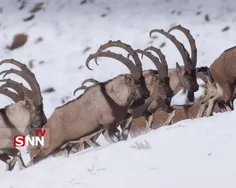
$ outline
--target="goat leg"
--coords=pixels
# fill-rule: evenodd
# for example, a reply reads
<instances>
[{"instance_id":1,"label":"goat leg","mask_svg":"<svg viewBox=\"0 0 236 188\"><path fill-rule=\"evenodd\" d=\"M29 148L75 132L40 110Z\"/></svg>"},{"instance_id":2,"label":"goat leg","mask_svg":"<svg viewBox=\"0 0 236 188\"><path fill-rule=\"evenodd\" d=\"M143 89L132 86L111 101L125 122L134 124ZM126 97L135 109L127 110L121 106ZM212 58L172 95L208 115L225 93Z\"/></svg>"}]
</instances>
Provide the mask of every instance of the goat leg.
<instances>
[{"instance_id":1,"label":"goat leg","mask_svg":"<svg viewBox=\"0 0 236 188\"><path fill-rule=\"evenodd\" d=\"M92 144L89 140L90 143L87 142L87 139L84 143L84 147L85 149L89 147L89 146L94 147L99 147L100 146L96 141L101 134L101 131L97 132L99 133L95 133L95 135L93 134L94 135L90 137L90 138L93 143Z\"/></svg>"},{"instance_id":2,"label":"goat leg","mask_svg":"<svg viewBox=\"0 0 236 188\"><path fill-rule=\"evenodd\" d=\"M201 102L201 104L198 110L198 114L197 114L196 118L198 118L202 117L206 108L206 106L205 102Z\"/></svg>"},{"instance_id":3,"label":"goat leg","mask_svg":"<svg viewBox=\"0 0 236 188\"><path fill-rule=\"evenodd\" d=\"M26 166L23 161L21 154L21 153L18 149L14 148L8 148L6 151L6 152L9 156L13 156L13 158L9 163L9 171L13 170L14 167L16 162L18 162L19 166L19 167L21 170L25 168L26 168Z\"/></svg>"},{"instance_id":4,"label":"goat leg","mask_svg":"<svg viewBox=\"0 0 236 188\"><path fill-rule=\"evenodd\" d=\"M232 111L231 106L227 105L229 104L224 103L224 101L220 100L219 102L218 100L219 107L223 109L224 107L225 109L225 111Z\"/></svg>"},{"instance_id":5,"label":"goat leg","mask_svg":"<svg viewBox=\"0 0 236 188\"><path fill-rule=\"evenodd\" d=\"M68 154L70 153L73 154L81 151L86 149L90 147L90 144L89 146L85 140L84 142L76 144L73 146Z\"/></svg>"},{"instance_id":6,"label":"goat leg","mask_svg":"<svg viewBox=\"0 0 236 188\"><path fill-rule=\"evenodd\" d=\"M95 141L91 138L89 138L83 142L79 143L68 144L68 142L66 148L67 152L67 156L69 156L70 153L76 153L85 149L85 144L87 143L88 146L93 147L99 147L100 145ZM71 149L75 148L74 149L74 150Z\"/></svg>"},{"instance_id":7,"label":"goat leg","mask_svg":"<svg viewBox=\"0 0 236 188\"><path fill-rule=\"evenodd\" d=\"M152 114L147 117L145 117L146 123L146 127L147 131L151 129L152 129L153 118L153 114Z\"/></svg>"},{"instance_id":8,"label":"goat leg","mask_svg":"<svg viewBox=\"0 0 236 188\"><path fill-rule=\"evenodd\" d=\"M76 146L77 146L76 151L77 152L84 150L85 146L84 147L85 143L83 142L86 142L89 146L94 147L99 147L100 145L96 142L90 138L89 139L85 141L80 143L69 144L66 146L67 156L66 154L67 158L71 152L72 148Z\"/></svg>"},{"instance_id":9,"label":"goat leg","mask_svg":"<svg viewBox=\"0 0 236 188\"><path fill-rule=\"evenodd\" d=\"M122 124L122 129L121 140L123 141L128 139L128 134L129 136L131 123L133 120L133 116L131 115L129 115L128 118L127 118L122 122L123 126Z\"/></svg>"},{"instance_id":10,"label":"goat leg","mask_svg":"<svg viewBox=\"0 0 236 188\"><path fill-rule=\"evenodd\" d=\"M6 163L6 170L4 171L11 171L10 168L10 161L12 160L8 160ZM12 167L12 169L13 169L13 168Z\"/></svg>"},{"instance_id":11,"label":"goat leg","mask_svg":"<svg viewBox=\"0 0 236 188\"><path fill-rule=\"evenodd\" d=\"M120 131L116 128L118 127L114 127L111 129L107 130L107 129L102 131L102 135L104 136L108 143L112 144L118 141L114 140L114 136L119 142L120 140Z\"/></svg>"},{"instance_id":12,"label":"goat leg","mask_svg":"<svg viewBox=\"0 0 236 188\"><path fill-rule=\"evenodd\" d=\"M176 113L176 112L174 109L169 115L167 119L164 124L167 125L171 125L172 123L171 122L174 117Z\"/></svg>"},{"instance_id":13,"label":"goat leg","mask_svg":"<svg viewBox=\"0 0 236 188\"><path fill-rule=\"evenodd\" d=\"M93 138L86 140L85 142L92 147L98 147L101 145L99 144L95 141L94 142Z\"/></svg>"},{"instance_id":14,"label":"goat leg","mask_svg":"<svg viewBox=\"0 0 236 188\"><path fill-rule=\"evenodd\" d=\"M213 109L215 102L215 98L213 97L214 98L210 98L208 102L208 106L206 110L206 117L210 116L213 110Z\"/></svg>"},{"instance_id":15,"label":"goat leg","mask_svg":"<svg viewBox=\"0 0 236 188\"><path fill-rule=\"evenodd\" d=\"M233 111L234 109L234 105L233 100L230 101L230 105L232 109Z\"/></svg>"},{"instance_id":16,"label":"goat leg","mask_svg":"<svg viewBox=\"0 0 236 188\"><path fill-rule=\"evenodd\" d=\"M5 153L4 153L0 155L0 160L1 160L6 163L6 171L9 171L10 167L10 162L12 159Z\"/></svg>"},{"instance_id":17,"label":"goat leg","mask_svg":"<svg viewBox=\"0 0 236 188\"><path fill-rule=\"evenodd\" d=\"M77 152L78 152L84 149L85 147L85 141L89 146L94 147L98 147L100 146L97 142L93 140L93 137L96 137L97 139L97 135L100 135L102 131L103 130L100 130L87 136L81 138L77 141L72 141L68 142L60 148L66 147L65 148L67 152L66 156L70 156L69 155L73 147L77 146L76 151Z\"/></svg>"},{"instance_id":18,"label":"goat leg","mask_svg":"<svg viewBox=\"0 0 236 188\"><path fill-rule=\"evenodd\" d=\"M105 138L108 142L109 143L111 144L114 143L110 136L108 132L108 130L104 130L102 133Z\"/></svg>"},{"instance_id":19,"label":"goat leg","mask_svg":"<svg viewBox=\"0 0 236 188\"><path fill-rule=\"evenodd\" d=\"M234 106L232 101L228 101L226 104L226 106L228 110L229 111L230 111L234 110Z\"/></svg>"},{"instance_id":20,"label":"goat leg","mask_svg":"<svg viewBox=\"0 0 236 188\"><path fill-rule=\"evenodd\" d=\"M66 151L66 157L69 157L70 152L73 147L78 144L82 144L80 143L77 143L73 144L67 144L66 149L65 147Z\"/></svg>"},{"instance_id":21,"label":"goat leg","mask_svg":"<svg viewBox=\"0 0 236 188\"><path fill-rule=\"evenodd\" d=\"M68 153L67 147L63 147L65 148L61 148L57 150L56 150L51 154L53 157L64 156L68 157L69 154Z\"/></svg>"},{"instance_id":22,"label":"goat leg","mask_svg":"<svg viewBox=\"0 0 236 188\"><path fill-rule=\"evenodd\" d=\"M111 139L113 143L120 141L121 139L120 131L119 131L116 126L117 125L113 126L108 130L108 134Z\"/></svg>"},{"instance_id":23,"label":"goat leg","mask_svg":"<svg viewBox=\"0 0 236 188\"><path fill-rule=\"evenodd\" d=\"M227 105L224 104L223 107L221 107L219 106L221 110L221 112L227 112L228 110L227 109Z\"/></svg>"},{"instance_id":24,"label":"goat leg","mask_svg":"<svg viewBox=\"0 0 236 188\"><path fill-rule=\"evenodd\" d=\"M230 111L234 109L233 102L232 102L234 90L234 88L235 90L234 85L227 83L229 84L222 84L222 90L224 91L223 94L223 101L224 101L226 105L228 105L231 109Z\"/></svg>"},{"instance_id":25,"label":"goat leg","mask_svg":"<svg viewBox=\"0 0 236 188\"><path fill-rule=\"evenodd\" d=\"M227 104L225 104L225 106L227 110L228 111L232 111L233 110L232 106L231 106Z\"/></svg>"},{"instance_id":26,"label":"goat leg","mask_svg":"<svg viewBox=\"0 0 236 188\"><path fill-rule=\"evenodd\" d=\"M89 139L84 141L84 142L76 144L73 148L72 147L70 153L75 153L81 151L90 147L98 147L101 145L96 142L96 141L99 136L100 136L101 132L99 132L99 133Z\"/></svg>"},{"instance_id":27,"label":"goat leg","mask_svg":"<svg viewBox=\"0 0 236 188\"><path fill-rule=\"evenodd\" d=\"M85 144L85 142L82 143L78 144L77 144L72 148L71 149L70 153L73 154L86 149Z\"/></svg>"},{"instance_id":28,"label":"goat leg","mask_svg":"<svg viewBox=\"0 0 236 188\"><path fill-rule=\"evenodd\" d=\"M17 159L19 166L19 167L21 170L25 168L27 168L23 161L23 159L21 155L21 153L19 150L19 154L18 152L17 156L15 156ZM12 168L14 168L14 164L11 164Z\"/></svg>"}]
</instances>

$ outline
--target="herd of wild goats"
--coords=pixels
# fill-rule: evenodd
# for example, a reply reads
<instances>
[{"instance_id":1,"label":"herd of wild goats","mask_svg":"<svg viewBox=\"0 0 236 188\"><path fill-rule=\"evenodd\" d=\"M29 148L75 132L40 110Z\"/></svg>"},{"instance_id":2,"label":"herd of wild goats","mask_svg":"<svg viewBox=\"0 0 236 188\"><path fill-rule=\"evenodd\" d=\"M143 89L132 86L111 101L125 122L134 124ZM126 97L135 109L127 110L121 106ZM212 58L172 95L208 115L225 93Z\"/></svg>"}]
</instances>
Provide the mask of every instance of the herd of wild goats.
<instances>
[{"instance_id":1,"label":"herd of wild goats","mask_svg":"<svg viewBox=\"0 0 236 188\"><path fill-rule=\"evenodd\" d=\"M34 136L34 129L50 129L49 143L49 147L28 147L31 160L28 165L28 167L44 159L49 156L68 155L71 153L78 152L89 147L98 147L97 138L102 134L110 144L123 140L127 140L129 134L133 137L138 135L145 131L158 128L164 125L169 125L184 119L191 119L211 115L215 112L223 112L233 110L234 93L236 74L236 46L226 50L214 61L210 67L196 67L197 63L197 50L195 41L189 30L179 25L170 28L167 32L162 29L155 29L149 32L151 38L153 33L159 33L165 36L176 46L182 57L184 66L180 66L177 62L175 68L168 69L168 64L161 50L153 46L149 46L143 50L139 49L134 50L131 46L120 41L110 41L100 46L96 53L90 54L86 61L86 67L90 70L89 63L93 58L97 64L97 57L107 57L112 58L122 63L130 70L130 74L122 74L105 82L100 82L94 79L90 78L84 81L81 86L74 91L74 95L80 89L86 90L81 96L61 106L56 108L52 115L47 119L44 113L43 100L39 85L33 73L28 69L26 65L12 59L6 59L0 62L0 65L8 63L12 64L20 68L6 70L0 73L4 75L0 82L4 83L0 88L0 93L11 98L15 103L11 104L0 110L0 136L1 140L0 155L0 159L6 163L6 170L11 171L17 161L21 169L26 168L19 150L13 147L13 136L17 134ZM189 104L171 106L172 97L182 89L188 91L187 98ZM178 30L184 33L190 43L191 51L191 58L183 44L170 33L174 30ZM142 61L138 54L145 56L153 62L157 70L142 70ZM201 85L205 88L205 95L195 102L194 92L198 91L199 87L197 78L202 79L205 84ZM15 74L23 78L29 85L31 89L26 88L23 84L4 77L10 74ZM127 57L111 51L103 51L110 47L118 47L127 51L128 55ZM88 82L94 82L92 86L84 86Z\"/></svg>"}]
</instances>

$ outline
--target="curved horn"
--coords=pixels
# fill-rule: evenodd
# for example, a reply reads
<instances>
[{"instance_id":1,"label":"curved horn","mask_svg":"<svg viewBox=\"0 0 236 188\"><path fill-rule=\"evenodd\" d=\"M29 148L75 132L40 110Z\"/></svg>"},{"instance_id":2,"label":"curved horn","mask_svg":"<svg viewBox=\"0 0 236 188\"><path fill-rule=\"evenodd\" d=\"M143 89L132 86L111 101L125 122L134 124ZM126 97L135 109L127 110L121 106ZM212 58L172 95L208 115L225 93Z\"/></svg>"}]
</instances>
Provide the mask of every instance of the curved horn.
<instances>
[{"instance_id":1,"label":"curved horn","mask_svg":"<svg viewBox=\"0 0 236 188\"><path fill-rule=\"evenodd\" d=\"M147 52L143 50L137 49L138 50L134 50L138 53L142 54L142 58L144 54L146 56L154 63L154 64L159 72L160 78L163 78L168 77L168 67L164 66L165 65L161 63L158 58L149 52Z\"/></svg>"},{"instance_id":2,"label":"curved horn","mask_svg":"<svg viewBox=\"0 0 236 188\"><path fill-rule=\"evenodd\" d=\"M43 99L41 95L41 92L40 87L36 79L34 74L29 70L25 64L20 63L20 62L13 59L6 59L2 61L1 60L0 65L1 65L5 63L9 63L14 65L20 68L22 71L17 70L13 69L9 69L11 70L1 72L0 74L5 74L4 77L8 75L9 74L16 74L22 77L30 86L31 87L35 102L35 103L39 105L42 104Z\"/></svg>"},{"instance_id":3,"label":"curved horn","mask_svg":"<svg viewBox=\"0 0 236 188\"><path fill-rule=\"evenodd\" d=\"M165 56L160 49L153 46L150 46L144 49L144 51L146 51L150 50L155 52L159 57L161 62L165 68L163 71L165 71L165 73L168 77L168 66Z\"/></svg>"},{"instance_id":4,"label":"curved horn","mask_svg":"<svg viewBox=\"0 0 236 188\"><path fill-rule=\"evenodd\" d=\"M193 66L196 68L197 60L197 49L196 45L195 40L191 34L189 30L184 27L180 25L175 26L171 27L168 31L169 33L174 30L178 30L184 33L188 40L190 45L191 51L191 57Z\"/></svg>"},{"instance_id":5,"label":"curved horn","mask_svg":"<svg viewBox=\"0 0 236 188\"><path fill-rule=\"evenodd\" d=\"M161 63L165 65L166 66L168 66L165 56L160 49L153 46L150 46L144 49L144 51L146 51L150 50L155 52L159 57L161 61Z\"/></svg>"},{"instance_id":6,"label":"curved horn","mask_svg":"<svg viewBox=\"0 0 236 188\"><path fill-rule=\"evenodd\" d=\"M100 82L92 78L88 78L90 79L86 79L82 82L81 86L85 86L83 85L87 83L87 82L91 82L95 84L98 84Z\"/></svg>"},{"instance_id":7,"label":"curved horn","mask_svg":"<svg viewBox=\"0 0 236 188\"><path fill-rule=\"evenodd\" d=\"M88 78L90 79L85 79L82 83L80 87L76 88L73 93L74 96L75 94L78 90L84 89L84 90L88 88L89 87L83 85L87 83L87 82L91 82L95 84L98 84L100 82L92 78Z\"/></svg>"},{"instance_id":8,"label":"curved horn","mask_svg":"<svg viewBox=\"0 0 236 188\"><path fill-rule=\"evenodd\" d=\"M134 60L134 62L139 69L139 71L143 72L142 71L142 65L137 53L131 48L131 46L120 41L121 40L113 41L109 40L106 44L101 45L97 51L98 52L100 52L110 47L119 47L125 50L131 55Z\"/></svg>"},{"instance_id":9,"label":"curved horn","mask_svg":"<svg viewBox=\"0 0 236 188\"><path fill-rule=\"evenodd\" d=\"M165 32L162 28L161 30L157 29L153 29L155 30L151 30L149 34L151 38L152 33L157 32L158 32L165 36L172 41L177 48L181 55L185 66L185 69L188 71L190 71L195 68L194 67L192 63L191 62L190 64L191 60L189 56L189 54L181 42L180 42L175 38L176 37L172 35L167 32Z\"/></svg>"},{"instance_id":10,"label":"curved horn","mask_svg":"<svg viewBox=\"0 0 236 188\"><path fill-rule=\"evenodd\" d=\"M26 81L27 81L27 82L30 86L31 88L35 86L31 83L31 82L29 78L31 78L29 76L24 74L23 71L18 70L11 68L11 69L0 72L0 75L4 74L3 77L4 79L7 75L11 74L15 74L21 77Z\"/></svg>"},{"instance_id":11,"label":"curved horn","mask_svg":"<svg viewBox=\"0 0 236 188\"><path fill-rule=\"evenodd\" d=\"M81 86L77 88L73 91L73 95L75 96L76 92L79 90L84 89L84 90L88 88L87 86Z\"/></svg>"},{"instance_id":12,"label":"curved horn","mask_svg":"<svg viewBox=\"0 0 236 188\"><path fill-rule=\"evenodd\" d=\"M6 83L0 86L0 88L10 88L15 90L21 98L21 100L23 100L25 96L25 95L29 97L33 96L32 95L32 92L21 83L19 83L10 79L3 79L1 80L0 81L1 82L6 82Z\"/></svg>"},{"instance_id":13,"label":"curved horn","mask_svg":"<svg viewBox=\"0 0 236 188\"><path fill-rule=\"evenodd\" d=\"M89 66L89 64L90 60L91 60L97 57L107 57L115 59L121 62L129 69L131 73L134 78L135 79L139 79L141 76L141 72L137 68L132 62L132 61L124 57L123 55L114 53L110 51L102 52L99 51L93 54L90 54L86 61L86 67L91 70L92 70Z\"/></svg>"},{"instance_id":14,"label":"curved horn","mask_svg":"<svg viewBox=\"0 0 236 188\"><path fill-rule=\"evenodd\" d=\"M21 97L17 94L16 93L9 90L5 88L1 88L0 86L0 94L2 94L12 99L15 103L21 100Z\"/></svg>"}]
</instances>

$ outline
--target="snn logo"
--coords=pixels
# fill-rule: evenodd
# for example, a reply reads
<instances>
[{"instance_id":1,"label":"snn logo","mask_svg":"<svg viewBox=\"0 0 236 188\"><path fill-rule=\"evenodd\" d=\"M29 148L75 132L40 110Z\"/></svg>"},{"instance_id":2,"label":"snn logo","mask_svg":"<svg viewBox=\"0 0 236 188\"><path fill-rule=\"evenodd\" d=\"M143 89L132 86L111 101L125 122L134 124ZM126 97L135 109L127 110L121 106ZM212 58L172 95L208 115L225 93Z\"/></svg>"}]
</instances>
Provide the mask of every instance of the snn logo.
<instances>
[{"instance_id":1,"label":"snn logo","mask_svg":"<svg viewBox=\"0 0 236 188\"><path fill-rule=\"evenodd\" d=\"M14 136L14 147L16 147L31 146L35 147L39 145L39 143L42 147L43 146L45 145L45 141L44 136L46 132L46 130L41 130L35 129L37 130L34 130L36 136L34 136L30 137L29 135L25 136L17 135L19 136Z\"/></svg>"}]
</instances>

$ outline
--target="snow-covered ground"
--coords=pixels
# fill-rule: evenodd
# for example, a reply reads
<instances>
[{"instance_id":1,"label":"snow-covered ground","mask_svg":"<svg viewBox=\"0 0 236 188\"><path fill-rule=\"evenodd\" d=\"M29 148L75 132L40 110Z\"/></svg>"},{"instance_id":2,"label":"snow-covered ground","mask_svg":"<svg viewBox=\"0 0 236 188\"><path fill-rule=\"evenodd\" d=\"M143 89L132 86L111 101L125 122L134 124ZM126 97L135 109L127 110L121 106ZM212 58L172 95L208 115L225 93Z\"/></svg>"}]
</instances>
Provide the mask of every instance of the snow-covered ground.
<instances>
[{"instance_id":1,"label":"snow-covered ground","mask_svg":"<svg viewBox=\"0 0 236 188\"><path fill-rule=\"evenodd\" d=\"M120 40L129 44L134 48L142 49L150 45L160 46L165 40L166 44L162 49L166 56L169 67L174 67L176 60L182 64L181 57L172 43L160 35L155 39L151 39L148 34L151 29L160 28L167 29L174 24L180 24L190 29L195 38L198 49L198 66L210 65L213 61L224 50L235 45L236 17L235 13L236 7L234 0L223 1L219 0L177 0L124 0L120 1L110 0L94 0L81 5L79 0L44 0L44 9L36 13L33 20L24 23L23 19L29 16L29 9L38 1L30 0L24 9L18 10L19 4L17 0L1 0L0 5L0 29L1 33L0 38L0 59L13 58L28 64L30 60L34 60L32 70L36 76L42 91L50 87L54 88L55 92L43 94L46 116L50 116L54 108L62 104L62 98L65 102L74 98L72 92L85 78L92 77L102 81L128 71L126 67L119 63L110 59L99 59L100 66L92 65L94 71L87 70L84 65L86 59L90 53L94 53L100 45L110 40ZM217 114L212 117L193 120L185 120L168 127L164 127L134 139L110 145L102 138L100 138L101 147L96 149L89 149L82 152L65 157L49 158L27 169L19 171L18 166L11 172L5 172L5 164L0 161L0 187L5 188L58 187L56 188L91 187L131 187L140 188L147 187L151 188L157 187L170 188L174 187L189 188L210 187L219 188L223 187L232 188L236 187L236 165L235 161L236 153L235 147L236 143L235 111L222 114ZM23 32L29 35L27 43L21 48L11 51L5 48L11 42L14 35ZM143 144L145 140L150 144L150 148L139 150L131 147L136 141ZM189 48L188 42L182 33L175 31L174 34ZM144 59L144 69L155 68L148 59ZM7 97L1 96L1 108L11 102ZM184 97L179 95L174 98L173 103L184 103ZM28 163L29 157L23 149L24 159ZM40 37L44 38L42 42L34 43ZM222 32L223 28L229 26L229 30ZM84 50L88 47L92 48L84 53ZM208 14L209 22L204 18Z\"/></svg>"}]
</instances>

